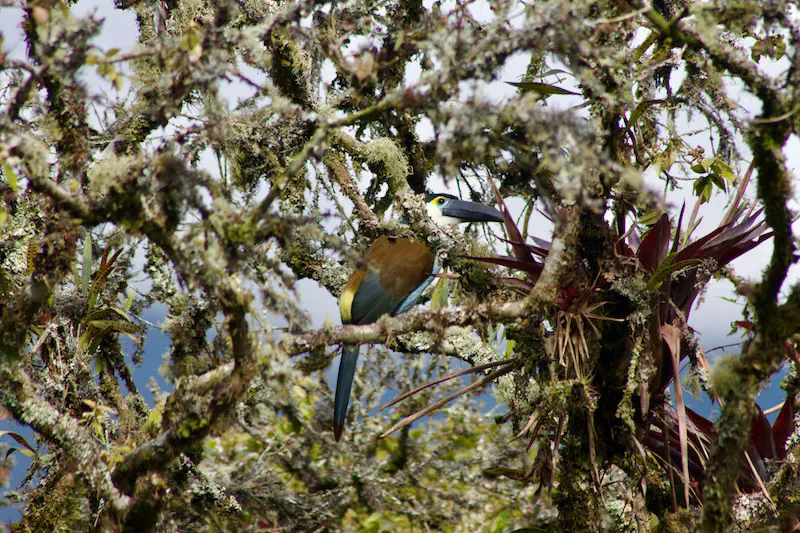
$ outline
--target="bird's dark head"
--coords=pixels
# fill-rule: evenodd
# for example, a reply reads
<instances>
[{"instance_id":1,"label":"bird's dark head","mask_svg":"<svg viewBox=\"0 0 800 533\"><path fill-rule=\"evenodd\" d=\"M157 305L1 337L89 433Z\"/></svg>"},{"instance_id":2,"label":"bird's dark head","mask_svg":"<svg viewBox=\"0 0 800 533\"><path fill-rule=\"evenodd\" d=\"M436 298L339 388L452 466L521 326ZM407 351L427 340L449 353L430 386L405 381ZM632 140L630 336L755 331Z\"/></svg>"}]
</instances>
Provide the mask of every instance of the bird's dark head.
<instances>
[{"instance_id":1,"label":"bird's dark head","mask_svg":"<svg viewBox=\"0 0 800 533\"><path fill-rule=\"evenodd\" d=\"M462 200L453 195L444 193L429 193L426 199L426 207L429 215L438 225L452 225L470 222L503 222L503 217L501 212L494 208L480 203Z\"/></svg>"}]
</instances>

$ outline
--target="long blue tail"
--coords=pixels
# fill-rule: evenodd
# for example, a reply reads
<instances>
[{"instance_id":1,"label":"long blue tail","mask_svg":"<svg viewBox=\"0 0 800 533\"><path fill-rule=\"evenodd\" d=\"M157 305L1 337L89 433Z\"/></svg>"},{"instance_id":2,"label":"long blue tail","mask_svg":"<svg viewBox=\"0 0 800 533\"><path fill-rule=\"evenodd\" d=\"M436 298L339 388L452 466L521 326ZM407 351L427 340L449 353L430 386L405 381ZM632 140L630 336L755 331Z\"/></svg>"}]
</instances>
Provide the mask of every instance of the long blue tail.
<instances>
[{"instance_id":1,"label":"long blue tail","mask_svg":"<svg viewBox=\"0 0 800 533\"><path fill-rule=\"evenodd\" d=\"M345 345L342 350L341 360L339 366L335 395L334 412L334 436L337 443L341 439L348 407L352 383L354 378L360 345Z\"/></svg>"}]
</instances>

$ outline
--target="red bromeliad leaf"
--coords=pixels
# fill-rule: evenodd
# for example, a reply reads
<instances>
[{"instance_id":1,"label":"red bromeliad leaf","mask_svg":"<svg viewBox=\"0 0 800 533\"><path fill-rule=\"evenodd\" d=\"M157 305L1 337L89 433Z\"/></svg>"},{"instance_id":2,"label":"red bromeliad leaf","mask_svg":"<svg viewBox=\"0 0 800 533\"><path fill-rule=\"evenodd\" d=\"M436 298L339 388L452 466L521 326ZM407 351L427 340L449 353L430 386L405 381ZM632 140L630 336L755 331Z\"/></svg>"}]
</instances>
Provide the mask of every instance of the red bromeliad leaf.
<instances>
[{"instance_id":1,"label":"red bromeliad leaf","mask_svg":"<svg viewBox=\"0 0 800 533\"><path fill-rule=\"evenodd\" d=\"M678 257L676 258L680 260L701 258L702 254L701 252L704 246L721 233L726 227L719 227L707 235L689 244L678 252Z\"/></svg>"},{"instance_id":2,"label":"red bromeliad leaf","mask_svg":"<svg viewBox=\"0 0 800 533\"><path fill-rule=\"evenodd\" d=\"M526 263L531 263L535 261L527 246L523 244L524 240L511 215L499 191L494 183L493 179L489 176L489 181L493 190L497 204L503 216L506 229L509 237L512 242L512 248L514 255L517 259Z\"/></svg>"},{"instance_id":3,"label":"red bromeliad leaf","mask_svg":"<svg viewBox=\"0 0 800 533\"><path fill-rule=\"evenodd\" d=\"M701 259L714 259L721 268L738 257L772 236L772 232L764 234L764 227L758 227L740 236L707 244L700 252Z\"/></svg>"},{"instance_id":4,"label":"red bromeliad leaf","mask_svg":"<svg viewBox=\"0 0 800 533\"><path fill-rule=\"evenodd\" d=\"M720 265L726 265L735 259L739 257L773 236L773 232L769 232L749 241L742 242L722 251L714 257ZM752 237L752 235L748 235L748 237Z\"/></svg>"},{"instance_id":5,"label":"red bromeliad leaf","mask_svg":"<svg viewBox=\"0 0 800 533\"><path fill-rule=\"evenodd\" d=\"M529 262L520 261L512 257L506 256L487 257L469 256L463 256L464 258L498 265L527 272L531 277L533 281L537 280L543 269L543 264L540 263L534 260Z\"/></svg>"},{"instance_id":6,"label":"red bromeliad leaf","mask_svg":"<svg viewBox=\"0 0 800 533\"><path fill-rule=\"evenodd\" d=\"M775 443L771 426L767 418L764 414L760 407L756 406L757 411L752 420L750 437L752 442L762 459L773 459L777 456Z\"/></svg>"},{"instance_id":7,"label":"red bromeliad leaf","mask_svg":"<svg viewBox=\"0 0 800 533\"><path fill-rule=\"evenodd\" d=\"M794 395L788 395L781 410L772 427L772 434L776 449L776 454L779 459L785 459L787 454L786 449L786 443L789 437L792 433L794 429L793 425L794 415L793 409Z\"/></svg>"},{"instance_id":8,"label":"red bromeliad leaf","mask_svg":"<svg viewBox=\"0 0 800 533\"><path fill-rule=\"evenodd\" d=\"M751 228L762 211L760 210L737 225L727 224L719 227L707 235L688 245L678 253L677 260L692 259L714 259L721 267L764 240L765 233L768 229L763 221Z\"/></svg>"},{"instance_id":9,"label":"red bromeliad leaf","mask_svg":"<svg viewBox=\"0 0 800 533\"><path fill-rule=\"evenodd\" d=\"M732 261L772 236L772 233L762 234L766 229L763 222L751 230L744 232L739 231L740 226L749 226L752 222L751 217L744 223L734 228L726 227L719 228L710 234L689 245L677 254L676 261L713 259L718 269L726 266ZM672 282L670 296L675 305L688 317L692 306L699 293L697 269L690 269L682 276Z\"/></svg>"},{"instance_id":10,"label":"red bromeliad leaf","mask_svg":"<svg viewBox=\"0 0 800 533\"><path fill-rule=\"evenodd\" d=\"M543 247L517 241L514 241L500 237L499 239L504 242L514 245L514 246L519 245L527 247L531 252L542 258L546 258L549 253L549 242L547 247ZM544 243L548 241L541 241L540 239L536 239Z\"/></svg>"},{"instance_id":11,"label":"red bromeliad leaf","mask_svg":"<svg viewBox=\"0 0 800 533\"><path fill-rule=\"evenodd\" d=\"M575 294L580 285L578 282L571 284L567 289L561 288L559 295L556 296L556 302L559 306L564 307L568 307L571 302L575 299Z\"/></svg>"},{"instance_id":12,"label":"red bromeliad leaf","mask_svg":"<svg viewBox=\"0 0 800 533\"><path fill-rule=\"evenodd\" d=\"M748 447L744 453L746 459L751 473L751 478L743 477L739 480L744 486L745 490L751 491L763 485L763 481L769 480L769 475L766 470L766 465L757 448L752 441L747 442ZM765 486L762 490L767 497L769 494Z\"/></svg>"},{"instance_id":13,"label":"red bromeliad leaf","mask_svg":"<svg viewBox=\"0 0 800 533\"><path fill-rule=\"evenodd\" d=\"M662 433L653 431L648 431L642 441L645 447L652 452L660 456L666 461L667 457ZM700 462L689 457L688 465L690 480L695 480L701 482L705 480L705 468ZM679 449L672 447L671 442L668 451L670 457L670 461L674 464L681 462L681 453ZM672 434L669 439L672 440L673 436Z\"/></svg>"},{"instance_id":14,"label":"red bromeliad leaf","mask_svg":"<svg viewBox=\"0 0 800 533\"><path fill-rule=\"evenodd\" d=\"M530 236L530 237L534 242L535 246L536 246L540 248L549 252L550 249L552 244L551 242L534 236Z\"/></svg>"},{"instance_id":15,"label":"red bromeliad leaf","mask_svg":"<svg viewBox=\"0 0 800 533\"><path fill-rule=\"evenodd\" d=\"M684 202L681 209L676 227L676 234L671 249L671 253L677 253L678 249L680 245L681 237L681 231L683 220L684 213L685 209L685 202Z\"/></svg>"},{"instance_id":16,"label":"red bromeliad leaf","mask_svg":"<svg viewBox=\"0 0 800 533\"><path fill-rule=\"evenodd\" d=\"M524 294L528 294L532 291L534 286L533 284L518 278L510 277L503 277L501 279L506 286L522 289Z\"/></svg>"},{"instance_id":17,"label":"red bromeliad leaf","mask_svg":"<svg viewBox=\"0 0 800 533\"><path fill-rule=\"evenodd\" d=\"M649 271L653 271L657 265L663 262L668 253L671 227L668 216L665 212L645 235L640 245L637 250L637 257L645 270Z\"/></svg>"},{"instance_id":18,"label":"red bromeliad leaf","mask_svg":"<svg viewBox=\"0 0 800 533\"><path fill-rule=\"evenodd\" d=\"M624 242L624 238L621 238L615 242L615 250L617 255L625 257L635 257L635 253L632 248L628 244Z\"/></svg>"},{"instance_id":19,"label":"red bromeliad leaf","mask_svg":"<svg viewBox=\"0 0 800 533\"><path fill-rule=\"evenodd\" d=\"M686 413L689 419L699 432L701 433L710 440L712 438L714 426L713 422L687 407L686 409Z\"/></svg>"},{"instance_id":20,"label":"red bromeliad leaf","mask_svg":"<svg viewBox=\"0 0 800 533\"><path fill-rule=\"evenodd\" d=\"M712 437L713 423L686 407L687 417L688 456L690 462L694 462L702 466L706 464ZM677 412L669 410L664 412L664 421L669 434L669 439L670 443L679 442L680 438L678 427L678 417Z\"/></svg>"},{"instance_id":21,"label":"red bromeliad leaf","mask_svg":"<svg viewBox=\"0 0 800 533\"><path fill-rule=\"evenodd\" d=\"M682 469L684 481L684 495L686 507L689 508L689 477L687 423L686 413L679 376L680 368L680 343L681 329L671 324L663 324L661 327L661 334L669 349L671 356L673 371L674 386L681 452L682 462Z\"/></svg>"}]
</instances>

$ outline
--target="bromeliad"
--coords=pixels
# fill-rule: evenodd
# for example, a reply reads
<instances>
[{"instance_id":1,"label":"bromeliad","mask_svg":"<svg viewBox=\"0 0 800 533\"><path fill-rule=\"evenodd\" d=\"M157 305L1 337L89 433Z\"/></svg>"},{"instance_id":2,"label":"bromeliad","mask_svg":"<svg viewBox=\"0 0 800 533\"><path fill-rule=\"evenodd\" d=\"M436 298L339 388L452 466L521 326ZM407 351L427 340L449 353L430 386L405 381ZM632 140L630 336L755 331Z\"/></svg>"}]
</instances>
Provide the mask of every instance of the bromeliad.
<instances>
[{"instance_id":1,"label":"bromeliad","mask_svg":"<svg viewBox=\"0 0 800 533\"><path fill-rule=\"evenodd\" d=\"M424 242L417 242L405 237L382 236L371 245L364 258L365 268L354 271L342 292L339 302L342 324L367 324L375 322L384 314L395 315L407 311L417 303L425 290L433 280L436 268L434 253ZM428 215L439 225L451 225L470 222L503 222L502 214L496 209L479 203L461 200L451 194L428 194L426 205ZM341 439L360 346L356 345L344 345L337 380L334 409L334 435L337 442Z\"/></svg>"}]
</instances>

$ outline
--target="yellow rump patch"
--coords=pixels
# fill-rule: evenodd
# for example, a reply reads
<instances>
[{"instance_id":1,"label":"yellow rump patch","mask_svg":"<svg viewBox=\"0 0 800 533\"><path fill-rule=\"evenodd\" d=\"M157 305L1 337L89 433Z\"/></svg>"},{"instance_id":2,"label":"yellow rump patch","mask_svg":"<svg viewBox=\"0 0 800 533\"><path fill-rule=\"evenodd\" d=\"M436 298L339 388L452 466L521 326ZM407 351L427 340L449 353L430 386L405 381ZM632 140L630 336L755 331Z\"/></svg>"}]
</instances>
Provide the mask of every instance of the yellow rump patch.
<instances>
[{"instance_id":1,"label":"yellow rump patch","mask_svg":"<svg viewBox=\"0 0 800 533\"><path fill-rule=\"evenodd\" d=\"M347 283L343 290L339 300L339 305L341 321L346 324L352 320L352 306L355 295L361 282L367 273L365 270L358 270L353 273Z\"/></svg>"}]
</instances>

